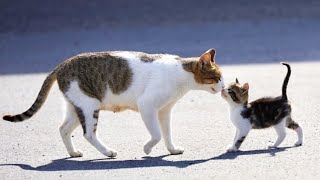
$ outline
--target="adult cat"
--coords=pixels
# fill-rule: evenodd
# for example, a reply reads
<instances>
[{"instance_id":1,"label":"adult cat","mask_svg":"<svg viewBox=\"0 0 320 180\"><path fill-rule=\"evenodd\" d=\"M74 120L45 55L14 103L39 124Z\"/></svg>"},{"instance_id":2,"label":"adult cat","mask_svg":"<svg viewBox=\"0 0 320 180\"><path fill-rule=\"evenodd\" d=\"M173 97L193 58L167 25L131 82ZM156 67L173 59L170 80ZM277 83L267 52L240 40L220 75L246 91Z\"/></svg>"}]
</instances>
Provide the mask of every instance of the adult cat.
<instances>
[{"instance_id":1,"label":"adult cat","mask_svg":"<svg viewBox=\"0 0 320 180\"><path fill-rule=\"evenodd\" d=\"M60 128L60 133L67 150L71 157L80 157L84 154L78 150L74 146L71 139L71 134L78 125L82 125L84 136L96 149L106 156L113 157L117 155L116 151L102 144L96 134L99 112L101 110L107 110L118 112L128 109L140 112L143 120L152 138L144 145L144 153L149 154L154 146L161 140L161 129L168 151L172 154L179 154L183 153L183 149L175 146L171 138L171 124L170 122L171 110L175 103L185 94L191 89L204 90L213 93L221 91L224 87L221 71L215 63L215 49L210 49L198 58L182 58L176 55L160 54L149 54L140 52L118 51L87 53L77 55L67 60L55 68L46 78L35 102L28 110L21 114L15 115L6 115L2 119L12 122L19 122L29 118L38 111L43 104L53 83L57 80L59 88L65 97L66 103L65 121Z\"/></svg>"}]
</instances>

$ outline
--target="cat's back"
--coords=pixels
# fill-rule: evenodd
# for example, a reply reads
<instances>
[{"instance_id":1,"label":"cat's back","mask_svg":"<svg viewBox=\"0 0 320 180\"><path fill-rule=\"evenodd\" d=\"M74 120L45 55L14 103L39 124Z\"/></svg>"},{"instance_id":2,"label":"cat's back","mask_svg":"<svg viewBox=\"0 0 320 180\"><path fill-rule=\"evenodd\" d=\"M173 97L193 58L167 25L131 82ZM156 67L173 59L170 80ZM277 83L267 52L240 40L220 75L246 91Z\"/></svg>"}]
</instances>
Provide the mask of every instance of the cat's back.
<instances>
[{"instance_id":1,"label":"cat's back","mask_svg":"<svg viewBox=\"0 0 320 180\"><path fill-rule=\"evenodd\" d=\"M178 59L179 57L175 55L163 54L149 54L141 52L125 51L109 51L107 52L83 53L70 58L56 68L57 72L57 79L59 87L62 92L67 92L72 82L78 83L81 90L91 97L94 97L101 100L105 97L106 92L109 91L108 95L119 95L125 93L137 97L145 90L147 86L159 87L167 82L170 84L170 81L175 81L176 79L182 71L181 64Z\"/></svg>"},{"instance_id":2,"label":"cat's back","mask_svg":"<svg viewBox=\"0 0 320 180\"><path fill-rule=\"evenodd\" d=\"M142 52L128 51L113 51L109 53L115 57L120 58L126 61L131 70L134 75L133 77L133 81L139 81L136 83L140 83L140 81L153 83L163 83L168 82L170 85L170 81L179 81L179 77L183 77L183 74L187 71L183 71L181 59L179 56L170 54L150 54Z\"/></svg>"},{"instance_id":3,"label":"cat's back","mask_svg":"<svg viewBox=\"0 0 320 180\"><path fill-rule=\"evenodd\" d=\"M280 96L276 97L263 97L249 103L251 107L266 106L274 107L281 106L284 104L288 104L288 101L284 99Z\"/></svg>"},{"instance_id":4,"label":"cat's back","mask_svg":"<svg viewBox=\"0 0 320 180\"><path fill-rule=\"evenodd\" d=\"M291 107L288 101L283 99L280 95L279 97L264 97L256 100L250 103L246 111L243 111L242 114L244 117L249 118L251 123L253 124L253 128L266 128L277 124L286 116L291 112Z\"/></svg>"}]
</instances>

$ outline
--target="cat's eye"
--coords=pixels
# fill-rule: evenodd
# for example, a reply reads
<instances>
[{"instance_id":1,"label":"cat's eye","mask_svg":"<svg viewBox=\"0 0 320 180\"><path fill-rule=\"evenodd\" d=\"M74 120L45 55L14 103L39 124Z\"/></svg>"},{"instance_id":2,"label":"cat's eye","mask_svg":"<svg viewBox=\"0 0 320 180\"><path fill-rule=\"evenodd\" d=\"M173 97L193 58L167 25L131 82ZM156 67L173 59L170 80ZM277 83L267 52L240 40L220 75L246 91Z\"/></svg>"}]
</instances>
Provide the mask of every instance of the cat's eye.
<instances>
[{"instance_id":1,"label":"cat's eye","mask_svg":"<svg viewBox=\"0 0 320 180\"><path fill-rule=\"evenodd\" d=\"M218 79L216 80L221 81L221 78L219 77L216 78Z\"/></svg>"}]
</instances>

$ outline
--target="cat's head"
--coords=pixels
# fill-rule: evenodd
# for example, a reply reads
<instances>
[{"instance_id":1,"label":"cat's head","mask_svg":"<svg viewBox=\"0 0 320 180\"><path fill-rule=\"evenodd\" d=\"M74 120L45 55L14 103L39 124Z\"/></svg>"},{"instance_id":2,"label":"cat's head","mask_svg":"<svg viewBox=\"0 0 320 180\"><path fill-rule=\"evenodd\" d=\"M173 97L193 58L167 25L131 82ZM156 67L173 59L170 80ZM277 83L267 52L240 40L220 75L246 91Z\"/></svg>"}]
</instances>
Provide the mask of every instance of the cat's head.
<instances>
[{"instance_id":1,"label":"cat's head","mask_svg":"<svg viewBox=\"0 0 320 180\"><path fill-rule=\"evenodd\" d=\"M230 84L229 84L227 88L222 90L221 92L221 96L231 105L243 104L247 104L249 96L249 85L250 84L246 83L242 85L239 82L237 78L236 81Z\"/></svg>"},{"instance_id":2,"label":"cat's head","mask_svg":"<svg viewBox=\"0 0 320 180\"><path fill-rule=\"evenodd\" d=\"M193 64L192 71L194 75L195 81L199 84L200 88L201 89L205 90L211 93L215 93L219 92L224 88L224 84L223 80L222 73L219 67L215 62L215 58L216 52L214 49L210 49L203 54L202 54L198 60Z\"/></svg>"}]
</instances>

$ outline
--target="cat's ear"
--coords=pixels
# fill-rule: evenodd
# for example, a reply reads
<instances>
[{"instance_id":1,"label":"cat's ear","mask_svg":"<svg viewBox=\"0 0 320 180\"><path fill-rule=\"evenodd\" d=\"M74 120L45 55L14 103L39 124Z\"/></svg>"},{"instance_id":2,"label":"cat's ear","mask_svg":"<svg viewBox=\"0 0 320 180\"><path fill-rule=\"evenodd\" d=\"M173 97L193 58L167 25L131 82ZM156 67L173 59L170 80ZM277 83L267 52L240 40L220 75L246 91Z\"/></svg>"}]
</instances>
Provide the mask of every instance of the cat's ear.
<instances>
[{"instance_id":1,"label":"cat's ear","mask_svg":"<svg viewBox=\"0 0 320 180\"><path fill-rule=\"evenodd\" d=\"M213 49L210 49L203 54L201 55L199 60L201 63L201 64L205 65L203 64L208 64L213 63L214 65L215 61L215 56L216 52L215 49L211 48Z\"/></svg>"},{"instance_id":2,"label":"cat's ear","mask_svg":"<svg viewBox=\"0 0 320 180\"><path fill-rule=\"evenodd\" d=\"M243 92L247 92L249 89L249 85L250 84L246 83L242 86L242 89L245 91Z\"/></svg>"},{"instance_id":3,"label":"cat's ear","mask_svg":"<svg viewBox=\"0 0 320 180\"><path fill-rule=\"evenodd\" d=\"M239 83L239 82L237 78L236 79L236 83L240 84Z\"/></svg>"}]
</instances>

